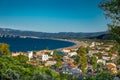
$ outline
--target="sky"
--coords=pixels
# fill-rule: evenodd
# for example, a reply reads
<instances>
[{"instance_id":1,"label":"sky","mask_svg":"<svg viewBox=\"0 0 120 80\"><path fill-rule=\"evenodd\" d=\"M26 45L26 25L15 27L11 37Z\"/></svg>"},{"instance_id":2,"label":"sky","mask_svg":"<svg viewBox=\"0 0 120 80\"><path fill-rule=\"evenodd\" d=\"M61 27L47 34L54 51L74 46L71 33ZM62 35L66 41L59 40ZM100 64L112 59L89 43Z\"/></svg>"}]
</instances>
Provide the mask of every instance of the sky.
<instances>
[{"instance_id":1,"label":"sky","mask_svg":"<svg viewBox=\"0 0 120 80\"><path fill-rule=\"evenodd\" d=\"M107 21L105 18L102 10L98 8L98 4L102 1L100 0L0 0L0 27L3 28L8 28L15 29L32 31L49 32L88 32L95 32L106 31L107 29Z\"/></svg>"}]
</instances>

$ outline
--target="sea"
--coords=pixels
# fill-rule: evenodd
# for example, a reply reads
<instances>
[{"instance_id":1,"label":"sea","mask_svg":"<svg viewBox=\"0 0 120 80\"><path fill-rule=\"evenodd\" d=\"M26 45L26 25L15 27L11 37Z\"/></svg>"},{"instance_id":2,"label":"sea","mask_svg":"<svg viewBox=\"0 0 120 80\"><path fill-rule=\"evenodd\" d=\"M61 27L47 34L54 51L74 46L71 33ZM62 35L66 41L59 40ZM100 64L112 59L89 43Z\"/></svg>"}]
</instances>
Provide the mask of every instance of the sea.
<instances>
[{"instance_id":1,"label":"sea","mask_svg":"<svg viewBox=\"0 0 120 80\"><path fill-rule=\"evenodd\" d=\"M4 43L9 44L10 48L10 51L13 52L22 52L33 51L37 51L46 49L53 50L61 48L68 47L75 45L75 43L67 41L60 40L48 39L43 39L29 38L0 38L0 43Z\"/></svg>"}]
</instances>

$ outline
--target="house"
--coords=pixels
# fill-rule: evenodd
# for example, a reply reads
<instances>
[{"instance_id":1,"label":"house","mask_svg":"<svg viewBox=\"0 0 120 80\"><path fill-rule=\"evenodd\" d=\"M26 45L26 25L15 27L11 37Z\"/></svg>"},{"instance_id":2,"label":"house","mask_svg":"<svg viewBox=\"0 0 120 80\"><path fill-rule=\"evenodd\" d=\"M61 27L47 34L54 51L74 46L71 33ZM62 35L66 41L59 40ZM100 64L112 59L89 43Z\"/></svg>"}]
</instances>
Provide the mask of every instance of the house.
<instances>
[{"instance_id":1,"label":"house","mask_svg":"<svg viewBox=\"0 0 120 80\"><path fill-rule=\"evenodd\" d=\"M107 52L102 52L103 56L108 56L110 54Z\"/></svg>"},{"instance_id":2,"label":"house","mask_svg":"<svg viewBox=\"0 0 120 80\"><path fill-rule=\"evenodd\" d=\"M95 50L91 50L88 52L88 56L92 57L94 53L95 55L96 51Z\"/></svg>"},{"instance_id":3,"label":"house","mask_svg":"<svg viewBox=\"0 0 120 80\"><path fill-rule=\"evenodd\" d=\"M36 52L33 52L33 58L37 58L37 56Z\"/></svg>"},{"instance_id":4,"label":"house","mask_svg":"<svg viewBox=\"0 0 120 80\"><path fill-rule=\"evenodd\" d=\"M74 47L69 49L73 50L71 51L77 51L79 47Z\"/></svg>"},{"instance_id":5,"label":"house","mask_svg":"<svg viewBox=\"0 0 120 80\"><path fill-rule=\"evenodd\" d=\"M113 48L113 45L104 45L103 48L108 51L109 51L112 46Z\"/></svg>"},{"instance_id":6,"label":"house","mask_svg":"<svg viewBox=\"0 0 120 80\"><path fill-rule=\"evenodd\" d=\"M73 59L68 57L69 56L64 56L63 59L64 62L74 62L74 60Z\"/></svg>"},{"instance_id":7,"label":"house","mask_svg":"<svg viewBox=\"0 0 120 80\"><path fill-rule=\"evenodd\" d=\"M69 63L64 63L62 66L62 73L67 74L71 74L77 76L77 77L80 76L82 71L78 68L76 67L71 66Z\"/></svg>"},{"instance_id":8,"label":"house","mask_svg":"<svg viewBox=\"0 0 120 80\"><path fill-rule=\"evenodd\" d=\"M108 69L110 69L112 73L117 73L117 69L115 64L113 63L107 63L106 65Z\"/></svg>"},{"instance_id":9,"label":"house","mask_svg":"<svg viewBox=\"0 0 120 80\"><path fill-rule=\"evenodd\" d=\"M76 68L78 67L72 62L69 62L69 66Z\"/></svg>"},{"instance_id":10,"label":"house","mask_svg":"<svg viewBox=\"0 0 120 80\"><path fill-rule=\"evenodd\" d=\"M46 61L50 59L51 58L53 57L51 56L50 56L47 54L42 54L38 56L37 55L37 60L40 61Z\"/></svg>"},{"instance_id":11,"label":"house","mask_svg":"<svg viewBox=\"0 0 120 80\"><path fill-rule=\"evenodd\" d=\"M112 56L111 60L116 60L118 57L118 55L116 54L112 54Z\"/></svg>"},{"instance_id":12,"label":"house","mask_svg":"<svg viewBox=\"0 0 120 80\"><path fill-rule=\"evenodd\" d=\"M30 51L28 54L29 62L32 57L33 59L33 51Z\"/></svg>"},{"instance_id":13,"label":"house","mask_svg":"<svg viewBox=\"0 0 120 80\"><path fill-rule=\"evenodd\" d=\"M17 53L12 53L11 56L15 56L24 55L24 52L15 52Z\"/></svg>"},{"instance_id":14,"label":"house","mask_svg":"<svg viewBox=\"0 0 120 80\"><path fill-rule=\"evenodd\" d=\"M49 58L50 57L46 54L42 54L42 61L47 61Z\"/></svg>"},{"instance_id":15,"label":"house","mask_svg":"<svg viewBox=\"0 0 120 80\"><path fill-rule=\"evenodd\" d=\"M45 61L50 60L48 59L53 57L51 56L50 56L47 54L45 53L50 52L48 53L52 52L51 53L53 52L49 50L41 50L43 51L39 51L35 53L37 57L35 58L39 61Z\"/></svg>"},{"instance_id":16,"label":"house","mask_svg":"<svg viewBox=\"0 0 120 80\"><path fill-rule=\"evenodd\" d=\"M103 63L104 66L106 64L106 60L100 59L99 60L98 58L97 63Z\"/></svg>"},{"instance_id":17,"label":"house","mask_svg":"<svg viewBox=\"0 0 120 80\"><path fill-rule=\"evenodd\" d=\"M63 49L62 52L68 53L72 50L69 49Z\"/></svg>"},{"instance_id":18,"label":"house","mask_svg":"<svg viewBox=\"0 0 120 80\"><path fill-rule=\"evenodd\" d=\"M106 56L103 56L102 59L105 60L110 60L110 57Z\"/></svg>"},{"instance_id":19,"label":"house","mask_svg":"<svg viewBox=\"0 0 120 80\"><path fill-rule=\"evenodd\" d=\"M53 55L54 51L51 51L50 55Z\"/></svg>"},{"instance_id":20,"label":"house","mask_svg":"<svg viewBox=\"0 0 120 80\"><path fill-rule=\"evenodd\" d=\"M51 53L53 51L49 50L40 50L42 51L38 51L37 50L36 55L46 54L44 53Z\"/></svg>"},{"instance_id":21,"label":"house","mask_svg":"<svg viewBox=\"0 0 120 80\"><path fill-rule=\"evenodd\" d=\"M67 54L69 55L68 56L72 57L73 56L77 55L77 52L71 52Z\"/></svg>"},{"instance_id":22,"label":"house","mask_svg":"<svg viewBox=\"0 0 120 80\"><path fill-rule=\"evenodd\" d=\"M45 66L51 66L56 64L58 62L54 61L47 61L45 64Z\"/></svg>"},{"instance_id":23,"label":"house","mask_svg":"<svg viewBox=\"0 0 120 80\"><path fill-rule=\"evenodd\" d=\"M94 47L95 46L95 42L92 42L90 46L90 47Z\"/></svg>"}]
</instances>

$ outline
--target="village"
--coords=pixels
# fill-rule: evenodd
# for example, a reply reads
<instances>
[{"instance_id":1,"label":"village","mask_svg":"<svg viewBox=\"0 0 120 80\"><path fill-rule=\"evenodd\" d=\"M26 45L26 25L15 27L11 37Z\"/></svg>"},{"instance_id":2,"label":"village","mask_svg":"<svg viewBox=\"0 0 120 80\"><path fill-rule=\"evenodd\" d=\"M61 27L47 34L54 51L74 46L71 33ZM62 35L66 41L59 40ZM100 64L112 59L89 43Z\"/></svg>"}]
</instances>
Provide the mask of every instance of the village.
<instances>
[{"instance_id":1,"label":"village","mask_svg":"<svg viewBox=\"0 0 120 80\"><path fill-rule=\"evenodd\" d=\"M54 70L59 73L75 75L77 77L81 76L83 73L81 68L81 64L79 64L79 60L76 59L79 58L78 54L82 54L79 52L79 48L82 47L84 47L86 50L87 63L85 67L85 76L92 76L97 75L98 72L103 71L105 70L110 72L111 74L115 74L119 72L120 70L120 65L117 65L117 61L119 58L118 52L116 51L112 51L114 46L114 44L108 44L101 42L93 41L95 42L89 42L89 44L86 40L87 45L74 47L65 48L58 50L48 50L32 51L28 51L27 53L23 52L12 53L12 56L16 56L23 55L28 57L30 59L27 61L26 62L35 66L45 67L49 67L53 69Z\"/></svg>"}]
</instances>

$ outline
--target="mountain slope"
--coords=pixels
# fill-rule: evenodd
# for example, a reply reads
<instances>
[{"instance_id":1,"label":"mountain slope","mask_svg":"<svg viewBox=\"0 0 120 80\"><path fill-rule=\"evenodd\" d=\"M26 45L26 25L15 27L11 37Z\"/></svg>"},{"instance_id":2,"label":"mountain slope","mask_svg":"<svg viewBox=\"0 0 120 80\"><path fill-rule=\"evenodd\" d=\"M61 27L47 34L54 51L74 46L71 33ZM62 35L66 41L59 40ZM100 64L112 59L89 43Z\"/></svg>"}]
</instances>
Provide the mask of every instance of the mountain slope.
<instances>
[{"instance_id":1,"label":"mountain slope","mask_svg":"<svg viewBox=\"0 0 120 80\"><path fill-rule=\"evenodd\" d=\"M88 33L76 32L78 33L72 32L66 32L52 33L41 32L27 31L16 30L12 29L4 28L0 28L0 36L3 37L7 37L5 36L10 37L14 37L12 36L17 37L18 36L19 37L23 36L26 37L24 36L28 37L32 37L45 38L58 38L73 39L88 38L93 38L98 36L105 35L108 33L106 32L100 32Z\"/></svg>"}]
</instances>

